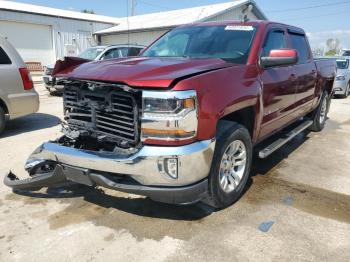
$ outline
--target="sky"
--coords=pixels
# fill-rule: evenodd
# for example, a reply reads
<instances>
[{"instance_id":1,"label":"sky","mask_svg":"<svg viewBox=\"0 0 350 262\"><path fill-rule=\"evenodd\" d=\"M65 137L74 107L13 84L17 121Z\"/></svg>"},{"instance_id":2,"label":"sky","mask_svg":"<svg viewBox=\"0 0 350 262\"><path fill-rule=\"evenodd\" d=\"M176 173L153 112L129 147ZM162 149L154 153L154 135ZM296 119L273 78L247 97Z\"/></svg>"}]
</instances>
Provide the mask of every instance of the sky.
<instances>
[{"instance_id":1,"label":"sky","mask_svg":"<svg viewBox=\"0 0 350 262\"><path fill-rule=\"evenodd\" d=\"M255 0L262 10L270 20L281 22L301 27L307 31L313 47L325 47L325 40L329 38L338 38L341 42L342 47L346 48L350 48L350 19L347 18L350 13L350 1L342 0ZM94 10L95 14L117 17L125 17L127 14L127 4L128 0L18 0L17 2L27 3L77 11L84 9ZM226 2L230 0L136 0L136 7L135 11L136 15L191 7Z\"/></svg>"}]
</instances>

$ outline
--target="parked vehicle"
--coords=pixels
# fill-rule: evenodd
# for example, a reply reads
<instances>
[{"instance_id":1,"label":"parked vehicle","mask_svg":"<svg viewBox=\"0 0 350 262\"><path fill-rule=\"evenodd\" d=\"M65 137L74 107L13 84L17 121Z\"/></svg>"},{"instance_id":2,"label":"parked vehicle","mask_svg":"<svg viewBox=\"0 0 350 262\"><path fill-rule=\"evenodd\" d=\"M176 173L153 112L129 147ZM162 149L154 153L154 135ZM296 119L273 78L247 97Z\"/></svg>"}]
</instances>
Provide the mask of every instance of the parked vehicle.
<instances>
[{"instance_id":1,"label":"parked vehicle","mask_svg":"<svg viewBox=\"0 0 350 262\"><path fill-rule=\"evenodd\" d=\"M39 97L34 88L34 85L30 74L23 60L13 46L4 38L0 36L0 133L5 129L6 121L10 119L13 119L27 115L38 111L39 107Z\"/></svg>"},{"instance_id":2,"label":"parked vehicle","mask_svg":"<svg viewBox=\"0 0 350 262\"><path fill-rule=\"evenodd\" d=\"M343 50L342 51L341 56L350 56L350 50L345 49Z\"/></svg>"},{"instance_id":3,"label":"parked vehicle","mask_svg":"<svg viewBox=\"0 0 350 262\"><path fill-rule=\"evenodd\" d=\"M140 57L89 63L82 60L68 58L56 64L54 74L65 79L64 104L66 125L63 129L64 136L55 141L44 143L29 157L26 168L33 179L22 181L12 173L5 177L5 184L16 189L34 189L68 180L91 186L101 186L116 190L148 196L153 200L177 204L192 203L202 200L218 208L227 207L239 199L248 180L252 163L253 147L257 150L261 159L267 157L302 131L308 129L318 132L324 128L333 88L336 66L333 60L314 60L304 31L295 27L265 21L245 22L230 22L198 23L179 27L167 33L146 49ZM286 131L274 141L265 140Z\"/></svg>"},{"instance_id":4,"label":"parked vehicle","mask_svg":"<svg viewBox=\"0 0 350 262\"><path fill-rule=\"evenodd\" d=\"M334 84L334 95L339 95L344 98L348 97L350 93L350 78L349 59L347 58L341 58L343 59L338 59L336 60L337 66L337 73Z\"/></svg>"},{"instance_id":5,"label":"parked vehicle","mask_svg":"<svg viewBox=\"0 0 350 262\"><path fill-rule=\"evenodd\" d=\"M78 57L89 60L106 60L116 58L129 57L134 56L138 56L141 51L145 48L145 46L137 45L110 45L108 46L97 46L89 48L82 52ZM50 65L45 68L43 77L43 81L44 81L46 89L51 93L51 90L58 91L63 91L64 83L58 78L52 76L52 72L55 65Z\"/></svg>"}]
</instances>

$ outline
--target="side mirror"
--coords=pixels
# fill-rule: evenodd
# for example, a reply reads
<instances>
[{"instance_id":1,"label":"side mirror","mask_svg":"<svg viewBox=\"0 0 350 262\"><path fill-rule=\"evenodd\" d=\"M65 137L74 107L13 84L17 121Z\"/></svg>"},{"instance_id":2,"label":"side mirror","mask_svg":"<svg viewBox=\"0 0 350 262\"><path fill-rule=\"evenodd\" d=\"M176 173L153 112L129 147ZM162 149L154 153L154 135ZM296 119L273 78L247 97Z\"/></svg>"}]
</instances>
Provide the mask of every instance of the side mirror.
<instances>
[{"instance_id":1,"label":"side mirror","mask_svg":"<svg viewBox=\"0 0 350 262\"><path fill-rule=\"evenodd\" d=\"M294 49L277 49L275 50L271 50L269 56L267 57L261 57L260 63L263 68L266 68L275 66L292 65L297 63L298 61L298 55L296 50Z\"/></svg>"}]
</instances>

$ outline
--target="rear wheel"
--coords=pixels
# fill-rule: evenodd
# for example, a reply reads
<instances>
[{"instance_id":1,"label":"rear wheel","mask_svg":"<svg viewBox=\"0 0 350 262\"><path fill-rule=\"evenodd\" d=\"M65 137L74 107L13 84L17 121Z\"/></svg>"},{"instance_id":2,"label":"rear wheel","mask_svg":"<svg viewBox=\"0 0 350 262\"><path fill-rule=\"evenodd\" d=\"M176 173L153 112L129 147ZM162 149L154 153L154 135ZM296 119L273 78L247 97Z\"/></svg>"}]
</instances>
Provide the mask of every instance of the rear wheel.
<instances>
[{"instance_id":1,"label":"rear wheel","mask_svg":"<svg viewBox=\"0 0 350 262\"><path fill-rule=\"evenodd\" d=\"M2 107L0 105L0 134L4 131L6 123L5 113Z\"/></svg>"},{"instance_id":2,"label":"rear wheel","mask_svg":"<svg viewBox=\"0 0 350 262\"><path fill-rule=\"evenodd\" d=\"M250 134L246 128L238 124L234 124L217 139L217 142L209 178L209 204L217 208L224 208L231 205L239 199L242 194L249 177L252 159L252 146Z\"/></svg>"},{"instance_id":3,"label":"rear wheel","mask_svg":"<svg viewBox=\"0 0 350 262\"><path fill-rule=\"evenodd\" d=\"M330 99L327 91L324 91L322 95L321 100L319 105L316 109L312 114L312 117L313 123L309 129L312 131L317 132L318 132L322 131L325 125L327 118L329 103L329 99Z\"/></svg>"}]
</instances>

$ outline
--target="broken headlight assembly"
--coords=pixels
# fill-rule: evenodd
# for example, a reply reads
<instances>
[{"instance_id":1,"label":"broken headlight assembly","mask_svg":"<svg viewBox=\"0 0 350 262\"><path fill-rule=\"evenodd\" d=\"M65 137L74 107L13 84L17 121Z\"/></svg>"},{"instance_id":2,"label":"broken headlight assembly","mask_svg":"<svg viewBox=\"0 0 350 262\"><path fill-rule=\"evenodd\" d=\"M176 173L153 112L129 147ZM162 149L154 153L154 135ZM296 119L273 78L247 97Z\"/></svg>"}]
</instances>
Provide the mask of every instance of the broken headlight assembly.
<instances>
[{"instance_id":1,"label":"broken headlight assembly","mask_svg":"<svg viewBox=\"0 0 350 262\"><path fill-rule=\"evenodd\" d=\"M192 89L187 91L170 91L166 92L148 91L143 91L142 98L142 109L141 138L143 142L152 144L161 141L176 142L181 141L190 140L196 137L198 123L197 110L198 105L196 92Z\"/></svg>"}]
</instances>

